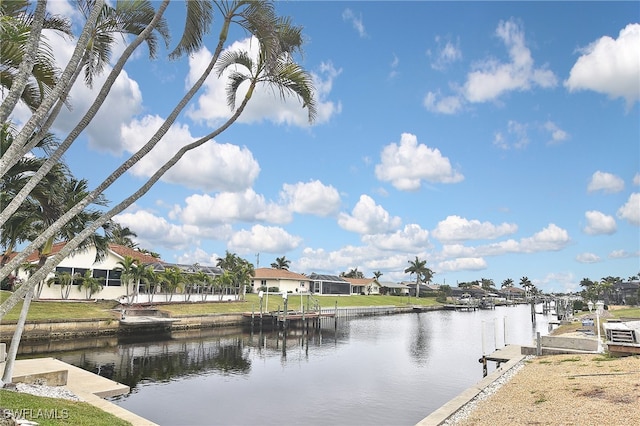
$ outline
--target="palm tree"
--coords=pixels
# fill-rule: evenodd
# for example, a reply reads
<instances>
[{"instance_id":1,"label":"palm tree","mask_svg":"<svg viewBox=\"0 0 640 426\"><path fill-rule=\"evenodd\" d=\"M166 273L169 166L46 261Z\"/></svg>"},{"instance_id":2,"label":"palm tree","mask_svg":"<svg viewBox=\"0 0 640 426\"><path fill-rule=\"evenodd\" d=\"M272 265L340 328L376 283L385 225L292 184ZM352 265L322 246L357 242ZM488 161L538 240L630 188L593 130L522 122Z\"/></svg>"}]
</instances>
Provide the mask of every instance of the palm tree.
<instances>
[{"instance_id":1,"label":"palm tree","mask_svg":"<svg viewBox=\"0 0 640 426\"><path fill-rule=\"evenodd\" d=\"M522 286L525 291L525 298L527 298L530 289L533 285L531 281L527 278L529 277L523 276L520 281L520 285Z\"/></svg>"},{"instance_id":2,"label":"palm tree","mask_svg":"<svg viewBox=\"0 0 640 426\"><path fill-rule=\"evenodd\" d=\"M70 292L71 286L76 276L71 275L71 273L65 271L61 272L56 271L55 276L46 281L49 287L53 284L61 286L60 287L61 298L65 301L68 297Z\"/></svg>"},{"instance_id":3,"label":"palm tree","mask_svg":"<svg viewBox=\"0 0 640 426\"><path fill-rule=\"evenodd\" d=\"M380 277L384 274L380 271L375 271L373 274L374 278L373 282L380 287L380 280L379 282ZM371 292L371 286L368 286L367 291L369 295Z\"/></svg>"},{"instance_id":4,"label":"palm tree","mask_svg":"<svg viewBox=\"0 0 640 426\"><path fill-rule=\"evenodd\" d=\"M271 268L288 270L292 261L289 260L284 256L282 257L277 257L275 261L276 262L271 263Z\"/></svg>"},{"instance_id":5,"label":"palm tree","mask_svg":"<svg viewBox=\"0 0 640 426\"><path fill-rule=\"evenodd\" d=\"M60 16L52 16L44 11L44 2L36 8L34 12L29 11L29 2L25 0L0 1L0 18L2 22L0 28L0 88L9 92L2 103L0 122L4 123L7 119L11 110L20 98L33 112L38 108L43 98L49 94L57 82L59 71L56 66L52 51L45 36L40 33L42 29L53 30L67 36L71 36L71 26L68 19Z\"/></svg>"},{"instance_id":6,"label":"palm tree","mask_svg":"<svg viewBox=\"0 0 640 426\"><path fill-rule=\"evenodd\" d=\"M184 275L180 269L176 267L170 267L161 273L162 277L162 283L163 287L166 292L168 297L167 301L171 301L173 296L177 290L181 291L184 287L186 279L185 279Z\"/></svg>"},{"instance_id":7,"label":"palm tree","mask_svg":"<svg viewBox=\"0 0 640 426\"><path fill-rule=\"evenodd\" d=\"M120 279L125 287L125 291L126 303L129 304L131 300L131 294L129 288L134 285L137 287L137 282L140 278L140 265L138 260L133 258L130 256L124 256L123 260L118 261L117 265L115 269L121 271L121 275Z\"/></svg>"},{"instance_id":8,"label":"palm tree","mask_svg":"<svg viewBox=\"0 0 640 426\"><path fill-rule=\"evenodd\" d=\"M174 157L161 167L157 171L141 188L107 212L79 235L71 241L55 256L49 259L47 267L36 273L33 278L37 279L42 275L49 272L54 266L68 255L88 235L114 216L122 211L147 192L163 174L187 152L199 146L215 137L227 128L239 117L250 98L251 92L248 92L240 106L236 110L232 117L218 129L202 138L181 148ZM131 160L124 163L86 198L66 213L64 218L52 226L35 241L24 250L22 256L28 255L36 244L53 232L67 220L75 215L97 195L102 193L113 181L149 151L165 133L188 101L197 91L208 75L209 68L190 90L172 112L156 134ZM241 17L240 22L259 35L260 42L265 41L265 45L273 45L279 33L286 34L282 27L280 33L274 30L271 34L265 33L264 29L258 29L258 24L262 24L266 28L274 28L273 23L267 20L260 20L259 12L255 2L237 2L225 17L225 23L221 33L220 42L212 59L211 66L216 63L216 59L226 40L228 25L237 17ZM0 308L0 318L9 311L34 283L29 281L4 302ZM307 99L304 106L315 113L315 108L313 103L311 79L301 78L303 74L297 73L298 82L309 85L304 88L296 86ZM14 266L12 262L20 262L25 259L21 256L17 256L0 270L0 278L5 277ZM282 68L270 67L264 70L274 73ZM278 81L274 79L274 84L289 84L287 79ZM283 56L283 49L277 49L277 55ZM91 122L92 116L87 116L87 120ZM281 66L284 61L275 61ZM273 55L265 54L266 59ZM159 10L154 19L158 17ZM276 47L281 47L284 42Z\"/></svg>"},{"instance_id":9,"label":"palm tree","mask_svg":"<svg viewBox=\"0 0 640 426\"><path fill-rule=\"evenodd\" d=\"M357 267L352 269L345 273L346 272L341 272L340 275L341 277L352 278L357 278L359 279L364 278L364 275Z\"/></svg>"},{"instance_id":10,"label":"palm tree","mask_svg":"<svg viewBox=\"0 0 640 426\"><path fill-rule=\"evenodd\" d=\"M411 265L403 271L412 275L416 274L416 297L419 298L419 288L420 284L423 280L428 282L431 278L434 273L428 268L426 266L427 260L420 260L417 255L414 261L407 261ZM425 278L428 277L428 280Z\"/></svg>"},{"instance_id":11,"label":"palm tree","mask_svg":"<svg viewBox=\"0 0 640 426\"><path fill-rule=\"evenodd\" d=\"M90 299L92 295L102 290L103 286L101 282L104 278L97 278L92 276L92 270L87 270L81 278L81 283L77 290L82 291L84 288L86 300Z\"/></svg>"},{"instance_id":12,"label":"palm tree","mask_svg":"<svg viewBox=\"0 0 640 426\"><path fill-rule=\"evenodd\" d=\"M132 239L137 237L137 234L128 227L124 227L120 224L116 222L110 221L106 224L111 233L111 242L125 247L132 248L136 248L137 244Z\"/></svg>"}]
</instances>

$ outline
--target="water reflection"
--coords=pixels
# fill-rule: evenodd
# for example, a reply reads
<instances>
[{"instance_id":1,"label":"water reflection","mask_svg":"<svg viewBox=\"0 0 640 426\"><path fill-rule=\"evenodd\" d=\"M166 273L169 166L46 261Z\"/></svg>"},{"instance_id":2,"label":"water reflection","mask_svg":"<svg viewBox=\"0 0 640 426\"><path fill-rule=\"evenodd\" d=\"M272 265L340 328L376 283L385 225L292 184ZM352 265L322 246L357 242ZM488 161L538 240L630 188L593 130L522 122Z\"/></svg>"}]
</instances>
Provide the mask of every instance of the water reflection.
<instances>
[{"instance_id":1,"label":"water reflection","mask_svg":"<svg viewBox=\"0 0 640 426\"><path fill-rule=\"evenodd\" d=\"M78 342L78 348L71 348L66 341L64 351L48 355L128 385L132 388L132 394L113 400L117 404L161 425L295 424L316 425L332 424L365 425L413 424L482 378L482 368L478 361L483 352L489 352L505 344L531 344L536 331L546 334L549 318L540 315L535 326L531 325L529 306L519 306L488 311L466 312L443 311L360 318L325 322L321 329L273 331L226 328L181 332L142 342L109 338ZM22 348L28 356L56 347L52 342ZM179 407L179 409L158 411L158 407Z\"/></svg>"}]
</instances>

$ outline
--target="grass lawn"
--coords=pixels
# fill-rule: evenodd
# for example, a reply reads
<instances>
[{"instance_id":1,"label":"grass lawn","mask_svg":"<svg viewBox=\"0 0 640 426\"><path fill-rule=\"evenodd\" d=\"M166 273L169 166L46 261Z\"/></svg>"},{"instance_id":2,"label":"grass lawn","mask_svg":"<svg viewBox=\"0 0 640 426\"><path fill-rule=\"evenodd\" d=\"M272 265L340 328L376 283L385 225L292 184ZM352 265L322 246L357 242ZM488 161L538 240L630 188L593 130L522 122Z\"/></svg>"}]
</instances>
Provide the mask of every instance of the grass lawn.
<instances>
[{"instance_id":1,"label":"grass lawn","mask_svg":"<svg viewBox=\"0 0 640 426\"><path fill-rule=\"evenodd\" d=\"M628 307L617 307L619 308L609 310L609 312L617 318L636 318L640 319L640 307L626 308Z\"/></svg>"},{"instance_id":2,"label":"grass lawn","mask_svg":"<svg viewBox=\"0 0 640 426\"><path fill-rule=\"evenodd\" d=\"M27 320L67 319L65 320L84 319L113 318L115 314L110 311L117 306L117 302L111 301L32 301ZM218 302L196 303L197 296L194 296L194 303L181 303L163 304L159 302L156 307L175 316L180 315L194 315L249 312L254 311L259 313L260 307L258 294L247 294L245 302ZM370 306L402 306L413 305L430 306L438 304L433 297L410 298L406 296L358 295L350 296L314 296L321 307L334 308L337 302L337 307ZM269 295L268 306L265 310L272 311L283 307L283 300L281 296ZM301 296L290 294L288 298L288 310L300 310ZM9 321L18 319L22 303L18 303L2 320ZM0 301L4 301L10 294L6 291L0 291ZM302 296L302 302L306 310L306 296ZM267 301L266 295L264 301L265 305Z\"/></svg>"},{"instance_id":3,"label":"grass lawn","mask_svg":"<svg viewBox=\"0 0 640 426\"><path fill-rule=\"evenodd\" d=\"M397 296L367 295L354 295L350 296L313 296L319 302L321 307L334 308L337 302L337 307L372 306L399 306L416 305L427 306L438 305L434 297L410 298ZM176 303L168 305L159 305L158 308L174 316L223 313L260 312L260 302L257 294L247 294L245 302L221 302L199 303ZM307 305L307 296L288 294L288 310L299 310L301 306L301 299L305 310ZM262 308L269 312L283 307L283 298L276 295L269 295L268 308ZM267 304L267 297L264 295L264 303Z\"/></svg>"},{"instance_id":4,"label":"grass lawn","mask_svg":"<svg viewBox=\"0 0 640 426\"><path fill-rule=\"evenodd\" d=\"M10 410L14 413L19 414L27 420L35 422L42 426L54 425L95 426L123 426L132 424L87 403L61 399L42 397L0 389L0 406L4 409Z\"/></svg>"},{"instance_id":5,"label":"grass lawn","mask_svg":"<svg viewBox=\"0 0 640 426\"><path fill-rule=\"evenodd\" d=\"M109 310L117 306L117 302L111 301L100 301L96 302L90 301L32 301L29 309L28 320L57 320L61 319L65 320L84 319L113 318L114 315ZM22 305L21 301L1 320L6 321L14 321L18 319ZM0 291L0 302L3 302L11 293L7 291Z\"/></svg>"}]
</instances>

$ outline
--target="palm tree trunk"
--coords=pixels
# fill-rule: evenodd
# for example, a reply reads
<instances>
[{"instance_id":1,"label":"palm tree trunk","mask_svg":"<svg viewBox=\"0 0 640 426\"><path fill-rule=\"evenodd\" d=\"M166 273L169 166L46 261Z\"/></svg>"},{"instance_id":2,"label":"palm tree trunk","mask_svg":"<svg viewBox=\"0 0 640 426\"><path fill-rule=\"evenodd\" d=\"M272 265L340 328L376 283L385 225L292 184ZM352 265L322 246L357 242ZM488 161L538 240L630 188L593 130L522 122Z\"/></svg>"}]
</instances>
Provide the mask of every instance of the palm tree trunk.
<instances>
[{"instance_id":1,"label":"palm tree trunk","mask_svg":"<svg viewBox=\"0 0 640 426\"><path fill-rule=\"evenodd\" d=\"M28 291L25 295L25 297L21 311L7 355L7 359L5 364L5 368L0 384L4 385L5 384L11 383L13 374L13 369L18 350L18 349L25 324L33 294L33 291Z\"/></svg>"},{"instance_id":2,"label":"palm tree trunk","mask_svg":"<svg viewBox=\"0 0 640 426\"><path fill-rule=\"evenodd\" d=\"M30 34L25 47L23 58L8 94L0 106L0 123L5 123L19 101L32 73L43 27L44 20L46 13L46 0L38 0L36 8L33 17Z\"/></svg>"},{"instance_id":3,"label":"palm tree trunk","mask_svg":"<svg viewBox=\"0 0 640 426\"><path fill-rule=\"evenodd\" d=\"M102 8L104 4L104 0L95 0L93 7L77 43L74 51L70 60L51 93L45 97L36 111L23 127L13 143L0 159L0 178L23 156L21 151L38 126L45 120L51 108L57 101L66 89L76 69L79 65L88 44L91 38L94 24L97 20Z\"/></svg>"}]
</instances>

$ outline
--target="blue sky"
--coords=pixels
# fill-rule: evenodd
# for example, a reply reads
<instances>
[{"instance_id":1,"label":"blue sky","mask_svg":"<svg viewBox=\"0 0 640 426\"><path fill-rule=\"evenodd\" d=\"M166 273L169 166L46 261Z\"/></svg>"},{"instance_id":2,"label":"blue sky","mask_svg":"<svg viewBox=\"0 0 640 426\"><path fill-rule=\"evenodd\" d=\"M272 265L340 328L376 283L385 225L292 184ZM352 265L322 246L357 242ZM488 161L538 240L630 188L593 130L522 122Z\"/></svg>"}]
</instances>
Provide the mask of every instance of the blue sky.
<instances>
[{"instance_id":1,"label":"blue sky","mask_svg":"<svg viewBox=\"0 0 640 426\"><path fill-rule=\"evenodd\" d=\"M254 97L240 121L213 141L189 154L147 194L115 219L137 233L139 246L158 252L169 262L213 264L227 249L262 267L285 255L293 272L338 274L356 268L369 276L378 269L386 282L412 279L403 271L417 255L435 272L433 282L451 284L484 278L493 279L497 286L509 277L517 283L525 275L542 291L576 291L582 278L598 279L611 275L625 278L640 273L640 10L637 2L288 2L277 2L277 11L303 26L306 42L302 65L314 75L318 108L317 122L309 125L297 99L283 102L264 89ZM65 156L76 176L88 178L94 187L150 137L206 63L219 29L215 23L205 50L179 61L169 61L164 50L156 61L148 61L146 47L128 65L98 117ZM224 81L212 77L155 150L107 191L107 198L117 202L135 190L178 147L214 130L230 113L224 98ZM72 91L73 111L68 111L56 122L56 131L65 134L91 101L92 91L79 86ZM176 1L167 12L175 43L181 30L184 5ZM60 58L70 55L71 44L53 35L50 40ZM252 48L244 32L236 31L228 48ZM51 3L51 11L69 14L69 4L62 0Z\"/></svg>"}]
</instances>

